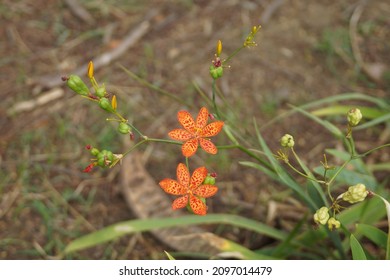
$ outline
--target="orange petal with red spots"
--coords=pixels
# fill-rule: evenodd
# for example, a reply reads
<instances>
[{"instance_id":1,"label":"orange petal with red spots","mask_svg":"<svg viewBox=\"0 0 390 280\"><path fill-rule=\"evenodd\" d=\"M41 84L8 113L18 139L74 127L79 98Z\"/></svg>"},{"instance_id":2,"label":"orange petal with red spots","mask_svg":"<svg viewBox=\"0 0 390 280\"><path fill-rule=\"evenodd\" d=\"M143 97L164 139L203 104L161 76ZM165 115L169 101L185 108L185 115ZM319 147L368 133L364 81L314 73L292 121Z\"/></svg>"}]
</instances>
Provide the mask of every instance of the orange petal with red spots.
<instances>
[{"instance_id":1,"label":"orange petal with red spots","mask_svg":"<svg viewBox=\"0 0 390 280\"><path fill-rule=\"evenodd\" d=\"M185 164L181 163L179 163L177 167L177 177L178 181L182 186L187 187L189 186L190 179L190 175L188 170Z\"/></svg>"},{"instance_id":2,"label":"orange petal with red spots","mask_svg":"<svg viewBox=\"0 0 390 280\"><path fill-rule=\"evenodd\" d=\"M188 203L188 195L187 195L180 197L174 200L172 204L172 209L174 210L179 209L185 207Z\"/></svg>"},{"instance_id":3,"label":"orange petal with red spots","mask_svg":"<svg viewBox=\"0 0 390 280\"><path fill-rule=\"evenodd\" d=\"M217 148L210 140L201 138L199 139L200 145L207 153L214 154L216 154L218 150L217 149Z\"/></svg>"},{"instance_id":4,"label":"orange petal with red spots","mask_svg":"<svg viewBox=\"0 0 390 280\"><path fill-rule=\"evenodd\" d=\"M193 192L194 194L204 198L207 198L212 196L216 194L218 190L218 187L214 185L201 185Z\"/></svg>"},{"instance_id":5,"label":"orange petal with red spots","mask_svg":"<svg viewBox=\"0 0 390 280\"><path fill-rule=\"evenodd\" d=\"M193 134L189 133L187 130L181 129L174 129L168 133L169 137L175 140L184 141L186 141L192 138L193 138Z\"/></svg>"},{"instance_id":6,"label":"orange petal with red spots","mask_svg":"<svg viewBox=\"0 0 390 280\"><path fill-rule=\"evenodd\" d=\"M194 138L189 140L182 145L182 152L185 157L190 157L195 154L196 150L197 152L198 144L198 139Z\"/></svg>"},{"instance_id":7,"label":"orange petal with red spots","mask_svg":"<svg viewBox=\"0 0 390 280\"><path fill-rule=\"evenodd\" d=\"M202 130L201 137L209 137L217 135L222 129L224 122L222 121L216 121L214 122L209 124Z\"/></svg>"},{"instance_id":8,"label":"orange petal with red spots","mask_svg":"<svg viewBox=\"0 0 390 280\"><path fill-rule=\"evenodd\" d=\"M200 199L193 195L191 195L189 200L190 204L190 206L193 212L198 215L206 215L207 211L207 207L206 206Z\"/></svg>"},{"instance_id":9,"label":"orange petal with red spots","mask_svg":"<svg viewBox=\"0 0 390 280\"><path fill-rule=\"evenodd\" d=\"M199 186L200 186L206 177L208 172L206 168L204 167L200 167L196 169L195 169L191 177L190 188L192 190L198 189L196 188Z\"/></svg>"},{"instance_id":10,"label":"orange petal with red spots","mask_svg":"<svg viewBox=\"0 0 390 280\"><path fill-rule=\"evenodd\" d=\"M188 187L185 187L180 184L176 181L172 179L166 178L159 182L159 184L164 191L170 194L177 195L182 195L186 193L187 193Z\"/></svg>"},{"instance_id":11,"label":"orange petal with red spots","mask_svg":"<svg viewBox=\"0 0 390 280\"><path fill-rule=\"evenodd\" d=\"M200 110L196 120L196 125L198 128L202 128L206 126L209 114L207 108L203 107Z\"/></svg>"},{"instance_id":12,"label":"orange petal with red spots","mask_svg":"<svg viewBox=\"0 0 390 280\"><path fill-rule=\"evenodd\" d=\"M177 115L178 120L183 127L185 129L192 133L195 129L195 122L189 112L185 111L179 111Z\"/></svg>"}]
</instances>

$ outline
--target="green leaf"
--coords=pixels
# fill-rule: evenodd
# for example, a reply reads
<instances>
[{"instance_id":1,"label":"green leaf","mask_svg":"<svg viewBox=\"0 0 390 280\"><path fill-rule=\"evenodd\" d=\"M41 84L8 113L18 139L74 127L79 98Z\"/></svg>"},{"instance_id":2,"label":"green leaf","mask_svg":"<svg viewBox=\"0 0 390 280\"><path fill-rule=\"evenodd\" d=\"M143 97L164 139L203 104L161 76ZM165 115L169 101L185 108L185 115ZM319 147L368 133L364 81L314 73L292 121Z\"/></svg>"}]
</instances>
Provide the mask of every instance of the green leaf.
<instances>
[{"instance_id":1,"label":"green leaf","mask_svg":"<svg viewBox=\"0 0 390 280\"><path fill-rule=\"evenodd\" d=\"M169 260L175 260L175 259L171 254L164 250L164 252L167 256Z\"/></svg>"},{"instance_id":2,"label":"green leaf","mask_svg":"<svg viewBox=\"0 0 390 280\"><path fill-rule=\"evenodd\" d=\"M381 230L373 226L365 224L357 224L356 227L356 233L361 234L366 237L374 243L379 246L385 249L386 249L387 245L387 234Z\"/></svg>"},{"instance_id":3,"label":"green leaf","mask_svg":"<svg viewBox=\"0 0 390 280\"><path fill-rule=\"evenodd\" d=\"M319 207L312 199L305 191L300 184L293 179L290 175L279 163L275 158L273 153L271 151L263 138L260 133L257 126L255 121L255 128L259 143L268 159L268 160L272 165L276 173L279 177L281 182L282 182L304 200L308 207L310 207L313 211Z\"/></svg>"},{"instance_id":4,"label":"green leaf","mask_svg":"<svg viewBox=\"0 0 390 280\"><path fill-rule=\"evenodd\" d=\"M338 138L342 138L343 137L343 133L337 127L331 123L316 116L310 113L299 107L291 106L295 110L301 113L311 119L317 123L321 125Z\"/></svg>"},{"instance_id":5,"label":"green leaf","mask_svg":"<svg viewBox=\"0 0 390 280\"><path fill-rule=\"evenodd\" d=\"M328 107L323 107L319 109L311 111L312 114L319 117L323 116L338 115L342 115L346 116L348 111L352 108L355 107L359 108L363 115L365 119L374 119L382 116L386 114L386 111L374 108L364 106L356 105L332 105Z\"/></svg>"},{"instance_id":6,"label":"green leaf","mask_svg":"<svg viewBox=\"0 0 390 280\"><path fill-rule=\"evenodd\" d=\"M352 256L353 260L367 260L366 256L362 247L359 242L355 237L353 234L351 234L350 239L350 245L352 253Z\"/></svg>"},{"instance_id":7,"label":"green leaf","mask_svg":"<svg viewBox=\"0 0 390 280\"><path fill-rule=\"evenodd\" d=\"M91 247L116 239L125 235L130 234L164 228L186 226L200 224L227 224L251 230L260 234L279 240L284 240L287 235L285 232L278 230L259 222L239 216L224 214L209 214L205 216L198 216L192 215L179 217L159 218L155 218L139 220L133 220L117 223L91 233L74 240L66 247L64 252L65 254L77 251ZM228 248L230 247L227 245L230 241L224 245ZM244 250L243 253L245 255Z\"/></svg>"}]
</instances>

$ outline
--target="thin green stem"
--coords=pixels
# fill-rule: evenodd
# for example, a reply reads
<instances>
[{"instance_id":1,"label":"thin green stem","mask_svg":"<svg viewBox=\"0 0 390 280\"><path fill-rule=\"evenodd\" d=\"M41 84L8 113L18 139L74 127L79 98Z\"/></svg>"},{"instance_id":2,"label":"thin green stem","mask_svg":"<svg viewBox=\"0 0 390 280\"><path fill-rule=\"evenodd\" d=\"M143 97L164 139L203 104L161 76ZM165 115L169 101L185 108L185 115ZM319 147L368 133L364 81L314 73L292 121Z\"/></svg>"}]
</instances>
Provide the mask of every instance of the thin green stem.
<instances>
[{"instance_id":1,"label":"thin green stem","mask_svg":"<svg viewBox=\"0 0 390 280\"><path fill-rule=\"evenodd\" d=\"M356 155L355 154L354 159L356 158L360 158L365 156L375 151L386 147L390 147L390 143L388 143L383 145L382 145L369 150L366 152L362 154Z\"/></svg>"},{"instance_id":2,"label":"thin green stem","mask_svg":"<svg viewBox=\"0 0 390 280\"><path fill-rule=\"evenodd\" d=\"M336 178L338 175L345 167L352 159L352 156L351 158L344 162L343 164L336 172L332 177L327 183L329 189L330 186Z\"/></svg>"},{"instance_id":3,"label":"thin green stem","mask_svg":"<svg viewBox=\"0 0 390 280\"><path fill-rule=\"evenodd\" d=\"M241 50L245 48L245 47L243 44L242 46L238 48L230 55L225 59L224 58L223 63L225 63L232 59L234 56L238 54Z\"/></svg>"}]
</instances>

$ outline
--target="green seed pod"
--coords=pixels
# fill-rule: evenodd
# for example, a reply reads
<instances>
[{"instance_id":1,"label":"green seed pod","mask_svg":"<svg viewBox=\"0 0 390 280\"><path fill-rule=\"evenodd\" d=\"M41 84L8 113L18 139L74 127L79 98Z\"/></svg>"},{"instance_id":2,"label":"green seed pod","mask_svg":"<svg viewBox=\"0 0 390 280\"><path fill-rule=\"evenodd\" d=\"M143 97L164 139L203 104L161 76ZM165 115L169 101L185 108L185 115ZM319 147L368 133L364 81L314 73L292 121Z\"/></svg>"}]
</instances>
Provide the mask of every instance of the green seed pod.
<instances>
[{"instance_id":1,"label":"green seed pod","mask_svg":"<svg viewBox=\"0 0 390 280\"><path fill-rule=\"evenodd\" d=\"M118 131L123 134L129 134L131 132L131 128L127 123L121 122L118 127Z\"/></svg>"},{"instance_id":2,"label":"green seed pod","mask_svg":"<svg viewBox=\"0 0 390 280\"><path fill-rule=\"evenodd\" d=\"M99 150L96 148L92 148L91 151L90 151L93 156L97 156L99 154Z\"/></svg>"},{"instance_id":3,"label":"green seed pod","mask_svg":"<svg viewBox=\"0 0 390 280\"><path fill-rule=\"evenodd\" d=\"M111 105L111 103L108 98L107 98L104 97L99 100L99 105L100 107L108 112L114 112L114 110Z\"/></svg>"},{"instance_id":4,"label":"green seed pod","mask_svg":"<svg viewBox=\"0 0 390 280\"><path fill-rule=\"evenodd\" d=\"M223 74L223 68L222 66L216 67L213 65L211 65L209 69L209 72L211 76L213 79L217 79L220 78Z\"/></svg>"},{"instance_id":5,"label":"green seed pod","mask_svg":"<svg viewBox=\"0 0 390 280\"><path fill-rule=\"evenodd\" d=\"M67 86L76 93L84 96L88 96L89 94L89 89L79 76L75 75L70 75L68 79L67 80Z\"/></svg>"},{"instance_id":6,"label":"green seed pod","mask_svg":"<svg viewBox=\"0 0 390 280\"><path fill-rule=\"evenodd\" d=\"M104 97L106 95L106 91L105 87L99 87L96 91L96 96L98 96L100 98Z\"/></svg>"},{"instance_id":7,"label":"green seed pod","mask_svg":"<svg viewBox=\"0 0 390 280\"><path fill-rule=\"evenodd\" d=\"M214 177L209 174L208 174L204 180L203 183L205 185L214 185L215 183L215 177Z\"/></svg>"},{"instance_id":8,"label":"green seed pod","mask_svg":"<svg viewBox=\"0 0 390 280\"><path fill-rule=\"evenodd\" d=\"M105 167L106 166L105 163L105 157L104 156L99 158L98 157L97 164L98 166Z\"/></svg>"},{"instance_id":9,"label":"green seed pod","mask_svg":"<svg viewBox=\"0 0 390 280\"><path fill-rule=\"evenodd\" d=\"M112 152L111 151L107 151L106 155L106 159L111 162L115 161L114 160L114 156Z\"/></svg>"}]
</instances>

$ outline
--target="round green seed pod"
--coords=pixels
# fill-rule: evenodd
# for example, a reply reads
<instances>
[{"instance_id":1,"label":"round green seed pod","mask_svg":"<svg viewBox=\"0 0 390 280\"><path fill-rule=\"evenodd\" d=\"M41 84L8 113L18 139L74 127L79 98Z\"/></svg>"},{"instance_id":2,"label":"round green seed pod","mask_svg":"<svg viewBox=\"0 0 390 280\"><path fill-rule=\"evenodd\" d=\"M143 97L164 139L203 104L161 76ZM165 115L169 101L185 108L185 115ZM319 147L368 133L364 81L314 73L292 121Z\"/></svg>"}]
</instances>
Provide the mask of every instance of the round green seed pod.
<instances>
[{"instance_id":1,"label":"round green seed pod","mask_svg":"<svg viewBox=\"0 0 390 280\"><path fill-rule=\"evenodd\" d=\"M96 96L97 96L101 98L105 96L106 94L106 89L103 87L99 87L96 91Z\"/></svg>"},{"instance_id":2,"label":"round green seed pod","mask_svg":"<svg viewBox=\"0 0 390 280\"><path fill-rule=\"evenodd\" d=\"M131 128L127 123L121 122L118 126L118 131L122 134L127 134L131 132Z\"/></svg>"},{"instance_id":3,"label":"round green seed pod","mask_svg":"<svg viewBox=\"0 0 390 280\"><path fill-rule=\"evenodd\" d=\"M93 156L97 156L99 154L99 150L96 148L92 148L91 151L90 151Z\"/></svg>"}]
</instances>

